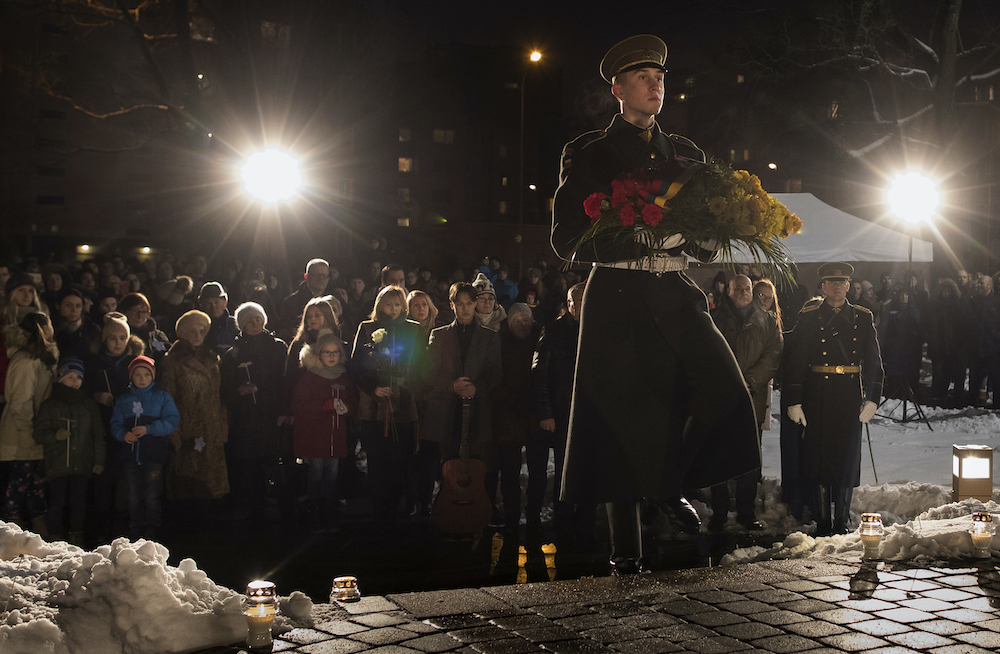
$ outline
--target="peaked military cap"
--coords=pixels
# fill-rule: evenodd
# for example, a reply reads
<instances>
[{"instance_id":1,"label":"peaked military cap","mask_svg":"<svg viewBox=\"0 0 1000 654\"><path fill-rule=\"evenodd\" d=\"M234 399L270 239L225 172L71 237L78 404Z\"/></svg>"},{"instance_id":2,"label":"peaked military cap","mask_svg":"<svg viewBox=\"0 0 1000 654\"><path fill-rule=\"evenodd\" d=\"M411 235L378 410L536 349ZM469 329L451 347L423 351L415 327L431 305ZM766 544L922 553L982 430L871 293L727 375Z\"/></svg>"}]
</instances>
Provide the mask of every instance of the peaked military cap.
<instances>
[{"instance_id":1,"label":"peaked military cap","mask_svg":"<svg viewBox=\"0 0 1000 654\"><path fill-rule=\"evenodd\" d=\"M667 46L660 38L654 35L644 34L630 37L618 43L609 50L602 61L600 67L602 77L609 83L613 83L613 78L623 72L641 67L653 67L665 71L665 62L667 54Z\"/></svg>"},{"instance_id":2,"label":"peaked military cap","mask_svg":"<svg viewBox=\"0 0 1000 654\"><path fill-rule=\"evenodd\" d=\"M848 281L853 274L854 269L851 264L844 262L830 262L819 267L818 272L823 281Z\"/></svg>"}]
</instances>

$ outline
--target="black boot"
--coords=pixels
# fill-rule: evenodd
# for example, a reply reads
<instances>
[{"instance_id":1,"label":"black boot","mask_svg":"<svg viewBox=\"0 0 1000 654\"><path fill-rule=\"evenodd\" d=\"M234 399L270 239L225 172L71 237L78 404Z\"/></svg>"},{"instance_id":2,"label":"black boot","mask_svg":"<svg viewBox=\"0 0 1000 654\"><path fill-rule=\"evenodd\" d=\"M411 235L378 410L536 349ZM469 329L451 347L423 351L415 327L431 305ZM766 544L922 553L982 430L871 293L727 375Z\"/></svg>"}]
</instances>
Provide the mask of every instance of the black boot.
<instances>
[{"instance_id":1,"label":"black boot","mask_svg":"<svg viewBox=\"0 0 1000 654\"><path fill-rule=\"evenodd\" d=\"M816 486L816 497L815 501L817 505L816 510L817 536L830 536L832 532L831 524L830 487L823 485Z\"/></svg>"},{"instance_id":2,"label":"black boot","mask_svg":"<svg viewBox=\"0 0 1000 654\"><path fill-rule=\"evenodd\" d=\"M680 495L666 499L662 504L669 510L667 513L673 525L682 531L689 534L697 534L700 530L701 522L697 512L691 504L682 496Z\"/></svg>"}]
</instances>

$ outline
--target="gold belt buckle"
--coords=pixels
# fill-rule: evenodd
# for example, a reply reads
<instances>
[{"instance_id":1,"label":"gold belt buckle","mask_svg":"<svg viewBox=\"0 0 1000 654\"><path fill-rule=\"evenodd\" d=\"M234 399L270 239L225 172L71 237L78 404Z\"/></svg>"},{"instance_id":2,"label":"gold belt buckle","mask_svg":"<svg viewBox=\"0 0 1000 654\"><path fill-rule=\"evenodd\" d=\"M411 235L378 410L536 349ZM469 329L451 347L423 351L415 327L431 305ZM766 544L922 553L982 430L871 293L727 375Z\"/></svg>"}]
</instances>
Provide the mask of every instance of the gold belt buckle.
<instances>
[{"instance_id":1,"label":"gold belt buckle","mask_svg":"<svg viewBox=\"0 0 1000 654\"><path fill-rule=\"evenodd\" d=\"M835 373L838 374L844 374L844 367L845 366L839 365L835 367Z\"/></svg>"}]
</instances>

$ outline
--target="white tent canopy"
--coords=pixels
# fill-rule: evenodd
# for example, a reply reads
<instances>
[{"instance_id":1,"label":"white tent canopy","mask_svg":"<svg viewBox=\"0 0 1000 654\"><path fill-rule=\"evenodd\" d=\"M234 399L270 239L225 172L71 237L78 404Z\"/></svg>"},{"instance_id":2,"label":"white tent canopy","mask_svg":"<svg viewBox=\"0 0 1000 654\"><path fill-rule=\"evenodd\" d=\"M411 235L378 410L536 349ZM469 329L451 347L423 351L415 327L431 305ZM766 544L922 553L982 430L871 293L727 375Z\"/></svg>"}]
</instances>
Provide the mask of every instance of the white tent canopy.
<instances>
[{"instance_id":1,"label":"white tent canopy","mask_svg":"<svg viewBox=\"0 0 1000 654\"><path fill-rule=\"evenodd\" d=\"M795 263L840 261L855 262L908 262L909 236L838 210L808 193L788 193L784 194L771 194L804 222L801 232L782 241ZM917 262L932 262L932 243L914 237L912 261ZM740 263L752 263L752 257L734 248L733 259Z\"/></svg>"}]
</instances>

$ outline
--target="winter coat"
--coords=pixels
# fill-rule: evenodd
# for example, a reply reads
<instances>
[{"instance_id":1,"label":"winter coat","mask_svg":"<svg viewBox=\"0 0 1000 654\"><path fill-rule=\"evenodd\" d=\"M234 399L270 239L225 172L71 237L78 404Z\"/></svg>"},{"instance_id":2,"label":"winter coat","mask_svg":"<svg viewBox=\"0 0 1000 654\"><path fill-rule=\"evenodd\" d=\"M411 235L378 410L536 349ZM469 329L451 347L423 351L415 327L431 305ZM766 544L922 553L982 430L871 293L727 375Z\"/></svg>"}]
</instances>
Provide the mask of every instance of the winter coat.
<instances>
[{"instance_id":1,"label":"winter coat","mask_svg":"<svg viewBox=\"0 0 1000 654\"><path fill-rule=\"evenodd\" d=\"M507 311L518 297L519 293L517 284L512 279L501 279L497 278L494 282L494 286L497 303Z\"/></svg>"},{"instance_id":2,"label":"winter coat","mask_svg":"<svg viewBox=\"0 0 1000 654\"><path fill-rule=\"evenodd\" d=\"M425 350L421 338L421 329L417 322L400 317L392 321L381 319L377 321L367 320L360 324L355 338L348 370L359 391L358 420L383 421L388 402L374 395L376 387L388 385L389 381L378 368L382 352L388 349L397 352L397 360L392 378L393 395L391 399L393 411L392 418L395 422L416 422L418 418L415 392L425 375ZM373 344L372 334L383 327L388 333L379 344Z\"/></svg>"},{"instance_id":3,"label":"winter coat","mask_svg":"<svg viewBox=\"0 0 1000 654\"><path fill-rule=\"evenodd\" d=\"M564 436L568 425L579 334L579 321L567 312L543 329L537 344L532 366L532 376L535 407L539 420L555 419L557 433Z\"/></svg>"},{"instance_id":4,"label":"winter coat","mask_svg":"<svg viewBox=\"0 0 1000 654\"><path fill-rule=\"evenodd\" d=\"M540 429L539 420L536 414L531 375L532 358L542 329L537 323L533 323L532 330L526 339L517 338L507 324L501 327L499 334L502 371L501 381L490 394L493 442L502 445L525 445L529 436L537 436Z\"/></svg>"},{"instance_id":5,"label":"winter coat","mask_svg":"<svg viewBox=\"0 0 1000 654\"><path fill-rule=\"evenodd\" d=\"M473 331L471 343L464 363L461 356L458 334L459 325L456 321L449 325L431 331L429 354L429 370L425 396L426 406L424 420L421 430L421 438L440 443L453 445L456 450L461 436L456 431L456 413L460 405L460 398L452 389L453 382L460 377L469 377L476 390L476 394L472 401L470 429L470 443L474 451L492 440L492 425L489 400L490 394L500 382L502 377L499 334L476 323L472 325Z\"/></svg>"},{"instance_id":6,"label":"winter coat","mask_svg":"<svg viewBox=\"0 0 1000 654\"><path fill-rule=\"evenodd\" d=\"M158 367L161 362L166 352L171 346L171 342L163 332L157 328L156 322L150 317L142 327L132 330L132 334L138 337L143 343L145 356L152 358Z\"/></svg>"},{"instance_id":7,"label":"winter coat","mask_svg":"<svg viewBox=\"0 0 1000 654\"><path fill-rule=\"evenodd\" d=\"M237 337L233 347L222 356L220 370L223 400L230 412L229 445L232 455L238 458L263 457L276 457L278 453L278 431L277 420L283 409L283 374L285 363L286 346L282 340L265 331L251 338L242 333ZM258 388L254 394L239 395L240 386L249 381Z\"/></svg>"},{"instance_id":8,"label":"winter coat","mask_svg":"<svg viewBox=\"0 0 1000 654\"><path fill-rule=\"evenodd\" d=\"M215 351L220 357L233 346L239 332L235 319L227 309L223 315L212 320L208 333L206 334L204 346Z\"/></svg>"},{"instance_id":9,"label":"winter coat","mask_svg":"<svg viewBox=\"0 0 1000 654\"><path fill-rule=\"evenodd\" d=\"M943 279L930 303L926 314L927 318L924 327L924 332L928 345L927 352L930 359L935 362L952 359L960 366L964 366L968 350L967 335L968 327L967 304L961 296L956 283L949 279ZM950 296L943 292L946 286L951 290Z\"/></svg>"},{"instance_id":10,"label":"winter coat","mask_svg":"<svg viewBox=\"0 0 1000 654\"><path fill-rule=\"evenodd\" d=\"M34 424L34 440L44 448L45 474L47 480L69 475L91 475L95 465L105 466L105 432L96 404L83 389L73 389L58 383L53 386L50 397L41 403ZM57 440L57 432L61 429L67 429L70 433L66 440Z\"/></svg>"},{"instance_id":11,"label":"winter coat","mask_svg":"<svg viewBox=\"0 0 1000 654\"><path fill-rule=\"evenodd\" d=\"M220 374L217 354L203 347L194 349L185 340L178 340L165 355L160 376L165 389L173 397L180 415L180 426L169 436L175 451L166 475L167 497L173 499L219 498L229 493L229 486L225 452L228 430L227 411L220 398Z\"/></svg>"},{"instance_id":12,"label":"winter coat","mask_svg":"<svg viewBox=\"0 0 1000 654\"><path fill-rule=\"evenodd\" d=\"M331 380L320 361L314 345L307 345L302 351L302 362L304 370L294 390L292 405L294 417L294 456L304 458L344 458L347 454L347 418L356 412L358 404L358 394L352 379L346 372ZM339 397L345 404L349 413L342 415L324 409L324 402Z\"/></svg>"},{"instance_id":13,"label":"winter coat","mask_svg":"<svg viewBox=\"0 0 1000 654\"><path fill-rule=\"evenodd\" d=\"M141 389L130 385L127 392L117 399L111 421L111 430L113 438L120 443L124 443L127 432L137 425L145 426L148 431L133 444L125 444L119 448L120 458L124 461L133 461L140 463L167 464L169 457L169 437L177 428L180 423L180 415L172 396L156 381Z\"/></svg>"},{"instance_id":14,"label":"winter coat","mask_svg":"<svg viewBox=\"0 0 1000 654\"><path fill-rule=\"evenodd\" d=\"M776 373L780 365L783 346L783 338L774 315L762 310L751 304L745 316L737 309L728 296L723 296L722 303L711 312L713 320L731 348L751 394L758 423L770 421L767 412L769 396L769 383Z\"/></svg>"},{"instance_id":15,"label":"winter coat","mask_svg":"<svg viewBox=\"0 0 1000 654\"><path fill-rule=\"evenodd\" d=\"M27 333L16 325L9 325L3 329L9 362L5 385L6 406L0 419L0 461L42 460L44 455L43 448L33 439L34 421L41 404L49 396L53 381L53 370L41 360L30 356L23 348L27 342ZM48 343L47 348L54 358L58 360L58 350L54 343Z\"/></svg>"},{"instance_id":16,"label":"winter coat","mask_svg":"<svg viewBox=\"0 0 1000 654\"><path fill-rule=\"evenodd\" d=\"M61 328L55 334L55 342L62 357L74 356L83 360L93 351L95 344L100 344L102 333L101 329L90 320L89 316L84 315L81 324L75 331L69 332Z\"/></svg>"},{"instance_id":17,"label":"winter coat","mask_svg":"<svg viewBox=\"0 0 1000 654\"><path fill-rule=\"evenodd\" d=\"M911 302L901 304L898 300L883 310L877 332L885 375L911 375L919 373L921 364L923 344L920 310Z\"/></svg>"},{"instance_id":18,"label":"winter coat","mask_svg":"<svg viewBox=\"0 0 1000 654\"><path fill-rule=\"evenodd\" d=\"M987 295L973 295L969 300L970 334L969 344L971 357L985 360L1000 355L1000 295L995 291Z\"/></svg>"}]
</instances>

